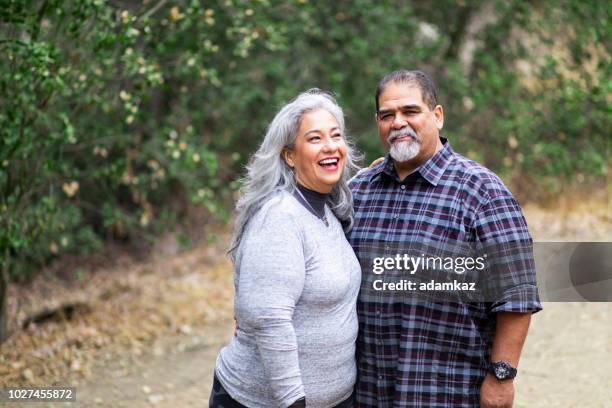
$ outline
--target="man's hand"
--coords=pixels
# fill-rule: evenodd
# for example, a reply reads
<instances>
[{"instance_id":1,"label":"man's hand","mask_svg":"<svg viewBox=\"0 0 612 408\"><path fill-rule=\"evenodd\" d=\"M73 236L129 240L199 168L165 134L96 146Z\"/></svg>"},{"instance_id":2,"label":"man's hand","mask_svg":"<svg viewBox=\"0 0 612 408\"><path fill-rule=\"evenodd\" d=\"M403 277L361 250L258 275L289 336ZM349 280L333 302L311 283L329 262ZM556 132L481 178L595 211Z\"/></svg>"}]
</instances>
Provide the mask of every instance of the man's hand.
<instances>
[{"instance_id":1,"label":"man's hand","mask_svg":"<svg viewBox=\"0 0 612 408\"><path fill-rule=\"evenodd\" d=\"M481 386L480 393L480 404L481 408L511 408L513 403L514 395L514 387L513 380L510 379L501 381L496 379L493 375L489 373L486 376Z\"/></svg>"},{"instance_id":2,"label":"man's hand","mask_svg":"<svg viewBox=\"0 0 612 408\"><path fill-rule=\"evenodd\" d=\"M370 168L371 168L381 163L385 160L385 157L380 157L376 159L367 167Z\"/></svg>"}]
</instances>

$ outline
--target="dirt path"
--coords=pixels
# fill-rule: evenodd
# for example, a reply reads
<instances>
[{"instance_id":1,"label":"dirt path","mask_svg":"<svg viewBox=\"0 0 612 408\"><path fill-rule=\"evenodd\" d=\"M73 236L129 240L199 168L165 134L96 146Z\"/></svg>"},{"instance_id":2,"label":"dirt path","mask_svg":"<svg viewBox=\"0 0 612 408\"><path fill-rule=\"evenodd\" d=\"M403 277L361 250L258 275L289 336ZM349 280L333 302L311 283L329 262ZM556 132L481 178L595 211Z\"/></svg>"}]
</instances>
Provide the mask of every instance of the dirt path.
<instances>
[{"instance_id":1,"label":"dirt path","mask_svg":"<svg viewBox=\"0 0 612 408\"><path fill-rule=\"evenodd\" d=\"M27 355L41 355L40 350L48 346L50 340L38 339L38 331L13 339L0 360L0 386L3 363L9 375L16 371L21 375L5 382L4 386L28 383L74 385L77 389L78 402L74 404L52 404L48 406L111 407L206 407L212 381L214 362L218 351L232 335L233 323L231 316L232 302L231 266L217 255L221 251L202 246L164 260L135 267L104 284L98 283L98 292L93 297L105 295L113 301L94 302L94 311L74 321L53 326L57 336L68 345L57 348L48 358L28 359ZM612 407L612 317L612 303L546 303L544 312L535 315L525 346L516 383L515 407ZM537 240L546 240L557 217L538 208L527 209L526 214ZM73 338L82 338L82 332L71 333L72 328L83 325L96 333L92 342L81 341L80 352L72 351ZM606 235L578 237L583 240L591 239L610 240ZM63 366L53 370L51 365L63 359ZM109 327L105 326L108 316L114 317ZM27 369L34 379L23 378ZM75 361L83 365L74 370ZM139 335L146 329L149 335ZM612 228L603 228L604 234ZM565 235L569 240L577 237Z\"/></svg>"},{"instance_id":2,"label":"dirt path","mask_svg":"<svg viewBox=\"0 0 612 408\"><path fill-rule=\"evenodd\" d=\"M598 304L574 303L547 303L545 307L545 312L535 316L525 347L517 380L515 407L534 407L612 407L612 377L609 373L612 356L612 305L604 303ZM129 368L117 362L96 368L94 377L78 388L79 403L74 406L91 407L101 406L108 407L206 407L212 381L212 369L218 350L231 335L232 325L227 323L208 327L204 341L195 345L177 348L166 355L128 364ZM168 344L176 344L177 339L171 339Z\"/></svg>"},{"instance_id":3,"label":"dirt path","mask_svg":"<svg viewBox=\"0 0 612 408\"><path fill-rule=\"evenodd\" d=\"M171 408L184 407L206 407L212 382L214 362L220 347L225 344L232 334L233 326L227 322L216 325L209 325L206 329L205 337L196 342L177 339L166 339L167 346L173 350L162 356L153 356L143 361L133 362L127 370L125 364L117 363L99 367L93 380L78 388L80 402L79 406L88 407L98 406L129 407L137 408L154 406Z\"/></svg>"}]
</instances>

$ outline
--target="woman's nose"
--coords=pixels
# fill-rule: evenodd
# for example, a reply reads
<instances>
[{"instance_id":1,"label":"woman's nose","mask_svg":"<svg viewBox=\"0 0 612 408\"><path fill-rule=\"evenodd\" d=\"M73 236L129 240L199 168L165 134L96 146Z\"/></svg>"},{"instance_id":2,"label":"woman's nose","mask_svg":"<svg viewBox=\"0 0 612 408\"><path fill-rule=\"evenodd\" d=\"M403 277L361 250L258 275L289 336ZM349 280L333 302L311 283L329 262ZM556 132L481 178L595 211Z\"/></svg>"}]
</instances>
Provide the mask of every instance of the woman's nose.
<instances>
[{"instance_id":1,"label":"woman's nose","mask_svg":"<svg viewBox=\"0 0 612 408\"><path fill-rule=\"evenodd\" d=\"M337 150L338 148L337 142L331 138L327 138L325 142L323 147L324 151L329 152L333 152Z\"/></svg>"}]
</instances>

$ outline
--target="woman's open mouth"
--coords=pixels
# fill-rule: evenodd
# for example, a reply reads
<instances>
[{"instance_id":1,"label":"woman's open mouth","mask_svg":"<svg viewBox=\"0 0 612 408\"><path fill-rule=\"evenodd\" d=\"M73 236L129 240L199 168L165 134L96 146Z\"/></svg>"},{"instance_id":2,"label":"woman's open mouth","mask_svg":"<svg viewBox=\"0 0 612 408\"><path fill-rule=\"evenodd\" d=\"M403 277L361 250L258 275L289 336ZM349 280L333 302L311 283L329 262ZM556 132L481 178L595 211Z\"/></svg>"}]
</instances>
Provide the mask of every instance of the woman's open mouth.
<instances>
[{"instance_id":1,"label":"woman's open mouth","mask_svg":"<svg viewBox=\"0 0 612 408\"><path fill-rule=\"evenodd\" d=\"M333 157L335 158L327 158L322 160L317 163L326 170L329 171L334 171L338 169L339 165L339 158Z\"/></svg>"}]
</instances>

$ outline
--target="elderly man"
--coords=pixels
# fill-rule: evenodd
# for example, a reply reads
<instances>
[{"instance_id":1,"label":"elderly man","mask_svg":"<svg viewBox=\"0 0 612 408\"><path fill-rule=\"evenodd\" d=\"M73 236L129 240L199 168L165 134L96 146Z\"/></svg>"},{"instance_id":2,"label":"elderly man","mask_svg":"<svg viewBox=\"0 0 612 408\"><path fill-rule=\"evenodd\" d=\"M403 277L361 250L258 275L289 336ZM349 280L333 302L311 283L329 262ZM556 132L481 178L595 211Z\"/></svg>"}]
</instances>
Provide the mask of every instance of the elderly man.
<instances>
[{"instance_id":1,"label":"elderly man","mask_svg":"<svg viewBox=\"0 0 612 408\"><path fill-rule=\"evenodd\" d=\"M359 300L358 379L356 386L356 406L364 407L511 407L514 395L513 380L532 314L541 309L536 285L533 258L527 257L506 266L512 276L522 276L509 290L502 290L498 298L479 301L418 299L409 295L389 301L390 296L362 287ZM405 248L409 243L432 242L454 244L466 242L493 243L532 242L527 226L518 204L500 179L488 169L454 152L448 140L439 136L444 123L444 110L438 103L433 82L425 73L418 71L396 71L387 75L379 82L376 92L376 121L382 143L389 153L383 162L357 175L350 183L354 198L355 222L349 240L364 268L363 285L370 285L368 266L373 248L379 243L392 243L395 248Z\"/></svg>"}]
</instances>

